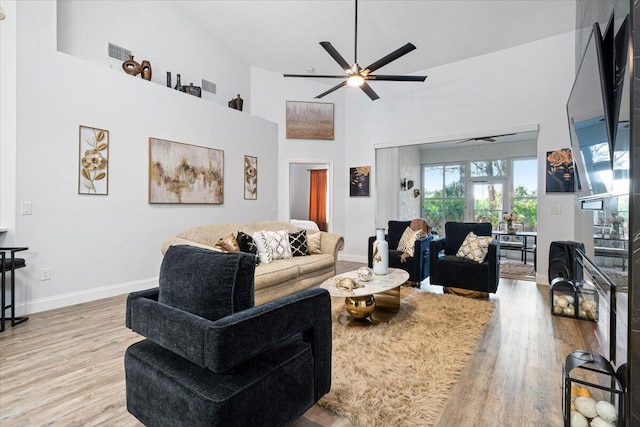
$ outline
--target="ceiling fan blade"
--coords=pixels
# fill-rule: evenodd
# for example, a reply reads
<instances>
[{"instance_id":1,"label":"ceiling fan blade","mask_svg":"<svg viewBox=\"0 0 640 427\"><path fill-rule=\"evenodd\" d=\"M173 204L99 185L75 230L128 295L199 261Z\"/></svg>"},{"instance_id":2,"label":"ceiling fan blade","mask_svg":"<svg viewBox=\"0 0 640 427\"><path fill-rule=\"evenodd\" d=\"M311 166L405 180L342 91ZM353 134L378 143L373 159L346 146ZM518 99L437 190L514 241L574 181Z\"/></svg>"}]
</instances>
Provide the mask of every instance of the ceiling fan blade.
<instances>
[{"instance_id":1,"label":"ceiling fan blade","mask_svg":"<svg viewBox=\"0 0 640 427\"><path fill-rule=\"evenodd\" d=\"M391 62L416 49L416 47L411 43L407 43L407 44L393 52L373 63L364 69L364 73L370 73L386 65Z\"/></svg>"},{"instance_id":2,"label":"ceiling fan blade","mask_svg":"<svg viewBox=\"0 0 640 427\"><path fill-rule=\"evenodd\" d=\"M343 79L347 76L343 75L322 75L302 74L283 74L284 77L292 77L313 78L339 78Z\"/></svg>"},{"instance_id":3,"label":"ceiling fan blade","mask_svg":"<svg viewBox=\"0 0 640 427\"><path fill-rule=\"evenodd\" d=\"M394 75L368 75L364 78L367 80L390 81L424 81L428 76L416 76Z\"/></svg>"},{"instance_id":4,"label":"ceiling fan blade","mask_svg":"<svg viewBox=\"0 0 640 427\"><path fill-rule=\"evenodd\" d=\"M341 83L337 85L315 97L314 98L318 99L323 97L346 85L347 84L346 80Z\"/></svg>"},{"instance_id":5,"label":"ceiling fan blade","mask_svg":"<svg viewBox=\"0 0 640 427\"><path fill-rule=\"evenodd\" d=\"M324 41L319 43L345 71L349 71L352 67L347 62L340 54L331 44L330 42Z\"/></svg>"},{"instance_id":6,"label":"ceiling fan blade","mask_svg":"<svg viewBox=\"0 0 640 427\"><path fill-rule=\"evenodd\" d=\"M379 99L379 97L375 91L365 82L359 87L370 97L372 101Z\"/></svg>"}]
</instances>

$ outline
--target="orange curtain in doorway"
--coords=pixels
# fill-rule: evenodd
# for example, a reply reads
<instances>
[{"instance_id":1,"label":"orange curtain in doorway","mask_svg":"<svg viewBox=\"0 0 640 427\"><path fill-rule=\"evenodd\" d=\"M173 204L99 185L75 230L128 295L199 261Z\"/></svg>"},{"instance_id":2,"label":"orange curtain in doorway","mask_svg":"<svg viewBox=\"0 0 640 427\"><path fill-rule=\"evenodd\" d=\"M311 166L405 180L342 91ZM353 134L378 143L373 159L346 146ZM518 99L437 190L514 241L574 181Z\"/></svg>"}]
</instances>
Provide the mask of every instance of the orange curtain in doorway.
<instances>
[{"instance_id":1,"label":"orange curtain in doorway","mask_svg":"<svg viewBox=\"0 0 640 427\"><path fill-rule=\"evenodd\" d=\"M318 226L321 231L328 231L327 217L326 213L327 209L327 169L322 170L310 170L310 187L309 210L309 220L314 221Z\"/></svg>"}]
</instances>

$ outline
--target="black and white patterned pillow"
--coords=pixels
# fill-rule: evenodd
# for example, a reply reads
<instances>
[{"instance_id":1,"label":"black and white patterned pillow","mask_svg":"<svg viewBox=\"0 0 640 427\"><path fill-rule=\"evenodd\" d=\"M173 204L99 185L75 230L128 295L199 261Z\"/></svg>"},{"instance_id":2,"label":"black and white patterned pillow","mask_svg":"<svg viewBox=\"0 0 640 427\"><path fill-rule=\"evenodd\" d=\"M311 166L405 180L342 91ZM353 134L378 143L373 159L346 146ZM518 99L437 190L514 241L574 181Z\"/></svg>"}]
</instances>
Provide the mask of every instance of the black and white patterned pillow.
<instances>
[{"instance_id":1,"label":"black and white patterned pillow","mask_svg":"<svg viewBox=\"0 0 640 427\"><path fill-rule=\"evenodd\" d=\"M240 248L241 252L252 254L256 257L256 265L259 264L260 260L258 256L258 250L257 246L255 242L251 236L241 231L238 231L236 239Z\"/></svg>"},{"instance_id":2,"label":"black and white patterned pillow","mask_svg":"<svg viewBox=\"0 0 640 427\"><path fill-rule=\"evenodd\" d=\"M294 233L289 233L289 240L293 257L300 256L307 256L308 254L307 239L306 234L306 230L302 230L302 231Z\"/></svg>"}]
</instances>

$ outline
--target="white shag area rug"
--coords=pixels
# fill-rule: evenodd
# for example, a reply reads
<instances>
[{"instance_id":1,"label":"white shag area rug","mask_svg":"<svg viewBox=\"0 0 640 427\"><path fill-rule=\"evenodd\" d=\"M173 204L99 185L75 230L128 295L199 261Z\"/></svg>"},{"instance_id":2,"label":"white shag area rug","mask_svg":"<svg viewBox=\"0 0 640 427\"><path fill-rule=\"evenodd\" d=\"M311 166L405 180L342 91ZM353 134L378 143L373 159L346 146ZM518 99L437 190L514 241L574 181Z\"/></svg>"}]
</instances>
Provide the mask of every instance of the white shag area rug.
<instances>
[{"instance_id":1,"label":"white shag area rug","mask_svg":"<svg viewBox=\"0 0 640 427\"><path fill-rule=\"evenodd\" d=\"M482 333L494 310L494 303L489 300L478 300L452 295L437 294L404 287L401 291L402 298L400 312L387 323L364 327L345 326L337 321L344 308L344 298L333 298L333 358L331 391L317 403L322 406L350 419L354 425L363 427L384 426L428 426L437 421L449 397L452 387L473 350L476 342Z\"/></svg>"}]
</instances>

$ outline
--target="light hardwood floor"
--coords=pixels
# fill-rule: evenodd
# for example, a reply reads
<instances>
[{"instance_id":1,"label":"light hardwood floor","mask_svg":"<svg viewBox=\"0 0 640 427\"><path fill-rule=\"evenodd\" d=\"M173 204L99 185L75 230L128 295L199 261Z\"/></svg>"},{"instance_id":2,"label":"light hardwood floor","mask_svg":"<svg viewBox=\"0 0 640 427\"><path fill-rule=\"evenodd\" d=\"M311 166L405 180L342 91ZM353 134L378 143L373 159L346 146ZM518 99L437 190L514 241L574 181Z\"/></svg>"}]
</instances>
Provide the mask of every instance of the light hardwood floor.
<instances>
[{"instance_id":1,"label":"light hardwood floor","mask_svg":"<svg viewBox=\"0 0 640 427\"><path fill-rule=\"evenodd\" d=\"M125 402L123 355L127 346L142 338L124 327L125 295L31 315L29 321L0 333L0 425L4 427L25 426L140 426L139 422L126 411ZM557 426L562 424L561 394L562 376L561 366L566 356L573 350L588 349L607 355L606 321L595 323L550 316L549 288L529 281L501 279L498 293L490 297L497 304L495 313L452 391L451 397L440 418L437 426ZM312 425L331 426L349 426L349 422L316 406L294 425L301 427ZM362 265L357 263L338 262L338 272L349 271ZM441 293L441 288L427 285L423 289Z\"/></svg>"}]
</instances>

